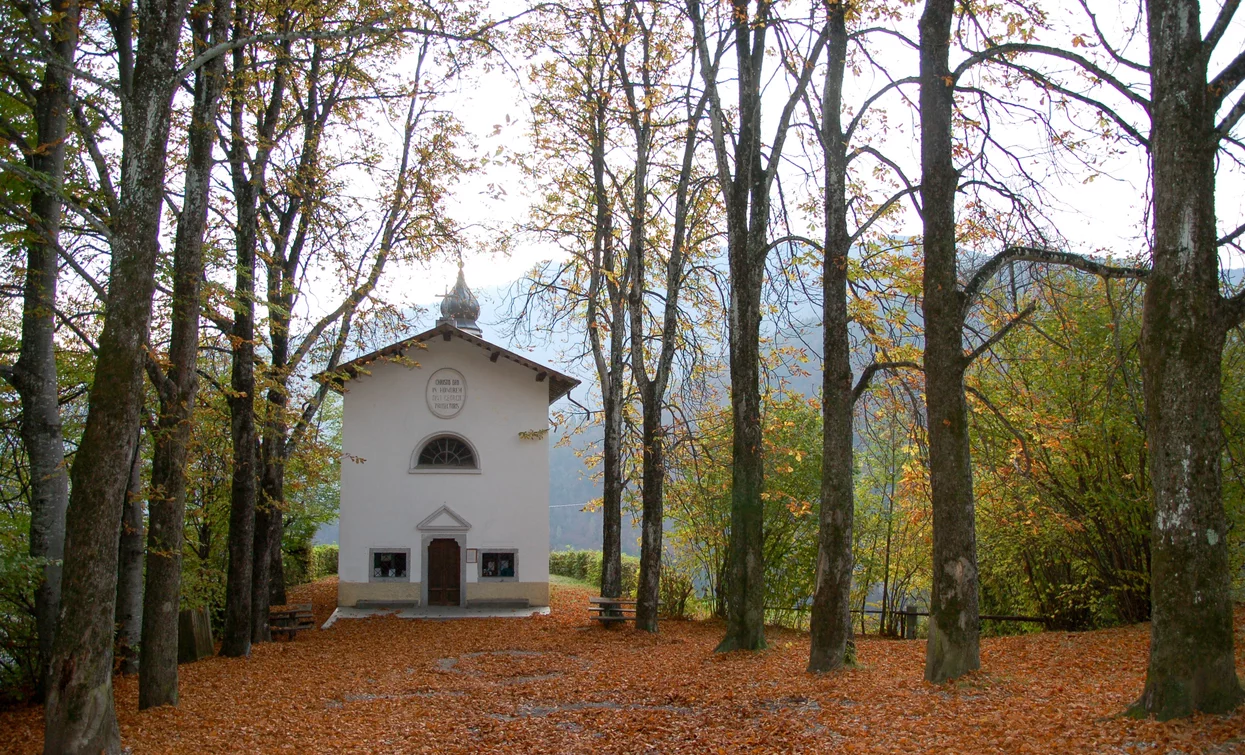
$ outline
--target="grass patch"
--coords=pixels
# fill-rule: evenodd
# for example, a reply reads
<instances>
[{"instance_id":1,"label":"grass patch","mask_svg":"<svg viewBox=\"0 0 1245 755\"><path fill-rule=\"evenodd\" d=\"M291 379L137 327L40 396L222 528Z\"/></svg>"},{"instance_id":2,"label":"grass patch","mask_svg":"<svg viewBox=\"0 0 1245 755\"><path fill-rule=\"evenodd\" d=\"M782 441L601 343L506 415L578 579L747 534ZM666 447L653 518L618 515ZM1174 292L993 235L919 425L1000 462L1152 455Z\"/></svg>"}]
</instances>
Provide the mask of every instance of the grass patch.
<instances>
[{"instance_id":1,"label":"grass patch","mask_svg":"<svg viewBox=\"0 0 1245 755\"><path fill-rule=\"evenodd\" d=\"M583 588L595 591L599 589L599 585L594 584L588 581L566 576L551 574L549 578L550 584L556 585Z\"/></svg>"}]
</instances>

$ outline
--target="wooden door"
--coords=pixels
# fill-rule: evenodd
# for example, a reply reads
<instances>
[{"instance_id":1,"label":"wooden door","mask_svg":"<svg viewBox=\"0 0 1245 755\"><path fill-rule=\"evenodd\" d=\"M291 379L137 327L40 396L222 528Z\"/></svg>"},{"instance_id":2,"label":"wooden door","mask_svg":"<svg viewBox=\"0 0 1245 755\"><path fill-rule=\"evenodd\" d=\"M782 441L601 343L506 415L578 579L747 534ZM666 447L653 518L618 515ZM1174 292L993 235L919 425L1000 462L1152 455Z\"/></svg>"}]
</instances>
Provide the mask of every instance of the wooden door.
<instances>
[{"instance_id":1,"label":"wooden door","mask_svg":"<svg viewBox=\"0 0 1245 755\"><path fill-rule=\"evenodd\" d=\"M457 541L451 538L439 538L431 541L428 547L428 605L455 606L460 605L460 550Z\"/></svg>"}]
</instances>

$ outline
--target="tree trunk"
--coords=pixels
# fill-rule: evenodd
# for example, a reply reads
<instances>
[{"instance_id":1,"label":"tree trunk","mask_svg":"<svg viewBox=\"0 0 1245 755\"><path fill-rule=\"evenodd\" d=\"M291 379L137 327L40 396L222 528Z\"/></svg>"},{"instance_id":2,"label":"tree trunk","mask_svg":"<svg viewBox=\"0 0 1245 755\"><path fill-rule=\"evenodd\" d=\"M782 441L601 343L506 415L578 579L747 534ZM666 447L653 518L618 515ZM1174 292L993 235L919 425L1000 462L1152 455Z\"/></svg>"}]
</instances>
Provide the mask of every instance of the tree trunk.
<instances>
[{"instance_id":1,"label":"tree trunk","mask_svg":"<svg viewBox=\"0 0 1245 755\"><path fill-rule=\"evenodd\" d=\"M109 292L85 427L72 469L72 490L67 518L60 624L75 631L58 633L55 641L46 704L44 750L48 753L113 753L121 751L112 692L112 648L120 522L129 470L137 434L160 229L171 104L177 69L176 57L187 0L151 1L138 5L138 46L131 85L121 87L124 138L119 213L114 222ZM129 42L129 28L118 31L119 40Z\"/></svg>"},{"instance_id":2,"label":"tree trunk","mask_svg":"<svg viewBox=\"0 0 1245 755\"><path fill-rule=\"evenodd\" d=\"M252 635L252 578L254 538L257 527L255 451L256 436L253 409L254 379L254 331L250 276L254 269L254 251L247 257L239 245L237 267L237 299L233 335L237 344L234 349L231 384L234 394L229 398L233 452L229 537L228 543L229 561L227 576L225 621L220 654L239 658L249 655Z\"/></svg>"},{"instance_id":3,"label":"tree trunk","mask_svg":"<svg viewBox=\"0 0 1245 755\"><path fill-rule=\"evenodd\" d=\"M141 504L142 485L141 436L136 445L124 502L119 543L117 597L115 612L116 636L115 652L119 662L118 667L122 676L139 672L139 652L143 610L143 508Z\"/></svg>"},{"instance_id":4,"label":"tree trunk","mask_svg":"<svg viewBox=\"0 0 1245 755\"><path fill-rule=\"evenodd\" d=\"M661 423L661 402L657 392L656 381L647 381L642 402L643 421L642 426L642 533L641 556L637 587L636 628L651 632L657 631L663 544L664 446ZM669 338L674 335L666 332L665 337Z\"/></svg>"},{"instance_id":5,"label":"tree trunk","mask_svg":"<svg viewBox=\"0 0 1245 755\"><path fill-rule=\"evenodd\" d=\"M1140 352L1146 405L1150 476L1154 496L1151 648L1145 688L1133 711L1168 719L1197 712L1219 713L1231 710L1245 698L1234 667L1233 620L1225 516L1221 488L1221 362L1226 330L1234 324L1223 311L1218 286L1218 262L1214 197L1216 148L1215 107L1208 99L1207 61L1200 30L1198 3L1194 0L1151 0L1147 3L1153 100L1151 138L1152 182L1154 197L1154 259L1145 294Z\"/></svg>"},{"instance_id":6,"label":"tree trunk","mask_svg":"<svg viewBox=\"0 0 1245 755\"><path fill-rule=\"evenodd\" d=\"M274 533L271 539L272 544L270 574L269 605L282 605L287 603L286 580L284 566L283 537L284 531L284 514L277 517L273 524Z\"/></svg>"},{"instance_id":7,"label":"tree trunk","mask_svg":"<svg viewBox=\"0 0 1245 755\"><path fill-rule=\"evenodd\" d=\"M603 455L603 505L601 595L605 597L621 597L622 587L621 562L621 515L623 486L622 473L622 432L623 414L622 353L620 347L617 351L611 349L611 366L607 378L611 384L603 396L604 424Z\"/></svg>"},{"instance_id":8,"label":"tree trunk","mask_svg":"<svg viewBox=\"0 0 1245 755\"><path fill-rule=\"evenodd\" d=\"M23 291L22 332L18 359L7 377L21 398L20 433L30 466L30 556L44 560L41 581L35 592L35 613L38 642L38 681L41 695L45 690L60 603L66 511L69 495L59 402L55 344L55 305L62 202L59 193L63 184L71 69L47 62L41 87L37 93L34 113L37 147L29 153L28 166L48 184L32 186L26 269ZM48 22L54 45L49 52L61 60L74 61L78 38L80 9L77 0L59 0L52 3L53 19Z\"/></svg>"},{"instance_id":9,"label":"tree trunk","mask_svg":"<svg viewBox=\"0 0 1245 755\"><path fill-rule=\"evenodd\" d=\"M253 550L252 595L252 643L271 641L268 622L274 545L279 548L279 536L281 525L281 479L277 476L282 469L265 458L260 491L260 503L256 509ZM266 442L263 449L265 457L270 451L270 445Z\"/></svg>"},{"instance_id":10,"label":"tree trunk","mask_svg":"<svg viewBox=\"0 0 1245 755\"><path fill-rule=\"evenodd\" d=\"M602 390L603 414L603 505L601 595L605 597L621 597L622 583L621 515L623 490L622 445L624 394L624 376L625 322L622 283L615 274L616 259L611 205L606 176L607 107L598 91L592 93L588 103L592 114L591 153L595 215L593 230L593 268L590 272L590 287L587 306L590 329L589 338ZM603 284L609 307L609 339L607 352L600 335L604 319L599 315L600 299Z\"/></svg>"},{"instance_id":11,"label":"tree trunk","mask_svg":"<svg viewBox=\"0 0 1245 755\"><path fill-rule=\"evenodd\" d=\"M963 383L966 361L963 349L963 295L958 287L954 204L958 178L952 162L952 118L954 91L948 66L951 23L955 0L928 0L920 24L920 90L924 267L923 286L923 310L925 329L924 359L933 519L932 589L925 679L934 683L956 678L979 667L978 573L975 546L974 506L966 403Z\"/></svg>"},{"instance_id":12,"label":"tree trunk","mask_svg":"<svg viewBox=\"0 0 1245 755\"><path fill-rule=\"evenodd\" d=\"M157 375L160 411L154 449L149 514L150 524L139 685L139 709L178 704L178 646L181 570L186 490L185 465L198 384L196 372L199 335L200 290L203 273L203 245L206 226L218 104L223 85L224 55L209 62L196 76L188 149L183 206L174 243L174 281L168 375ZM208 39L207 19L199 16L192 18L197 51L226 38L230 21L230 0L216 0Z\"/></svg>"},{"instance_id":13,"label":"tree trunk","mask_svg":"<svg viewBox=\"0 0 1245 755\"><path fill-rule=\"evenodd\" d=\"M253 559L255 534L258 528L256 450L257 440L254 409L255 379L254 277L256 256L257 176L248 177L243 119L245 104L244 84L240 75L246 68L244 50L240 48L234 51L235 88L231 102L231 143L229 155L237 216L236 230L235 316L231 336L233 347L231 377L232 394L229 399L233 456L225 623L220 654L235 657L249 655L253 634ZM245 22L240 17L235 23L235 39L248 34Z\"/></svg>"},{"instance_id":14,"label":"tree trunk","mask_svg":"<svg viewBox=\"0 0 1245 755\"><path fill-rule=\"evenodd\" d=\"M853 398L847 304L847 273L850 242L846 218L846 146L840 118L847 40L844 4L830 5L828 23L833 28L827 50L828 67L822 101L822 147L825 152L825 211L826 229L823 274L823 445L818 552L814 598L811 614L809 672L824 672L842 668L852 633L850 602L853 558L852 533L854 512L853 483Z\"/></svg>"},{"instance_id":15,"label":"tree trunk","mask_svg":"<svg viewBox=\"0 0 1245 755\"><path fill-rule=\"evenodd\" d=\"M764 467L761 425L759 369L759 336L769 204L769 185L761 159L761 80L765 41L765 23L759 19L754 30L746 0L735 0L735 42L738 70L739 131L735 151L735 175L725 193L731 298L728 314L733 442L731 524L729 544L730 576L727 593L727 631L716 651L722 652L738 649L756 650L765 648L764 623L763 489Z\"/></svg>"},{"instance_id":16,"label":"tree trunk","mask_svg":"<svg viewBox=\"0 0 1245 755\"><path fill-rule=\"evenodd\" d=\"M287 457L285 416L287 400L284 383L287 374L289 313L293 305L292 285L285 280L284 259L278 259L269 264L268 300L281 312L270 315L270 338L272 346L272 361L269 379L278 384L267 392L261 456L260 506L257 510L253 558L252 607L252 642L269 641L268 611L274 597L279 596L278 604L284 603L284 585L281 564L281 540L284 505L284 470Z\"/></svg>"}]
</instances>

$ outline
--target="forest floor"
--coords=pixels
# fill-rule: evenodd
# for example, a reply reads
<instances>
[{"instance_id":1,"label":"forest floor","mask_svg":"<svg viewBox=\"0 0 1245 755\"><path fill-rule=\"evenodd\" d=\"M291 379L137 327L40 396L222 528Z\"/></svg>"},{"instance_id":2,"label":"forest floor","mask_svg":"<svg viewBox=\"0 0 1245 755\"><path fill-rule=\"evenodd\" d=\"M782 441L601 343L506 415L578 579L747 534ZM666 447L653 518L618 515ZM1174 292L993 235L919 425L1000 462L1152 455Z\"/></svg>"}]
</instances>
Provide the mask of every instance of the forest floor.
<instances>
[{"instance_id":1,"label":"forest floor","mask_svg":"<svg viewBox=\"0 0 1245 755\"><path fill-rule=\"evenodd\" d=\"M116 679L116 702L124 744L135 753L301 752L629 752L1245 753L1245 707L1232 716L1201 716L1170 723L1132 720L1119 715L1143 690L1149 625L1082 633L1053 632L982 640L982 671L953 683L934 685L922 681L925 642L858 638L859 668L823 676L806 674L807 634L767 629L768 651L714 654L724 629L720 622L664 622L658 635L596 625L587 618L587 589L555 585L551 615L520 619L415 621L384 617L339 622L329 630L303 632L296 641L260 644L249 659L212 658L181 667L181 706L138 712L136 678ZM39 752L43 738L40 708L0 711L0 751ZM318 627L326 620L336 599L336 582L329 580L291 590L291 600L314 600ZM1245 679L1245 607L1237 611L1237 671Z\"/></svg>"}]
</instances>

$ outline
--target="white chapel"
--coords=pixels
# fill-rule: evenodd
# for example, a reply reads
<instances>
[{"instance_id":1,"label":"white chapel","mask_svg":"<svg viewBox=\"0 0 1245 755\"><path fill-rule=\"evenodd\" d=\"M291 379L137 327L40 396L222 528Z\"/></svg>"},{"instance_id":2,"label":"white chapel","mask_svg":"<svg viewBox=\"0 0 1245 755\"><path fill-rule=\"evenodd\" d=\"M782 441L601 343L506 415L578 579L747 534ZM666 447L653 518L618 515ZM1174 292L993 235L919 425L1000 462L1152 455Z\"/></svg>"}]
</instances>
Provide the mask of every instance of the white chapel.
<instances>
[{"instance_id":1,"label":"white chapel","mask_svg":"<svg viewBox=\"0 0 1245 755\"><path fill-rule=\"evenodd\" d=\"M456 287L443 299L437 327L343 364L334 374L317 376L343 395L342 461L340 486L338 606L407 605L464 607L478 605L547 606L549 598L549 463L548 406L574 388L580 381L484 340L477 324L480 306L465 282L460 263Z\"/></svg>"}]
</instances>

